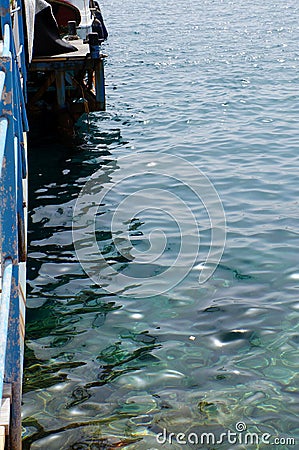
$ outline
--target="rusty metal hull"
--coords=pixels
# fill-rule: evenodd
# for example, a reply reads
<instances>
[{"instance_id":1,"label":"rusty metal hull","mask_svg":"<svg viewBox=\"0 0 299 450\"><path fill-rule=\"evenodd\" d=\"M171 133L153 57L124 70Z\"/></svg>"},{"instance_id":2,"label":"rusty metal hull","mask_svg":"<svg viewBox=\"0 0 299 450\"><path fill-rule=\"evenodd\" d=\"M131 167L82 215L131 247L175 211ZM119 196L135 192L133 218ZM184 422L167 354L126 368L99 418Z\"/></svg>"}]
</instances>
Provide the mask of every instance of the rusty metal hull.
<instances>
[{"instance_id":1,"label":"rusty metal hull","mask_svg":"<svg viewBox=\"0 0 299 450\"><path fill-rule=\"evenodd\" d=\"M2 0L0 11L2 44L0 48L0 300L0 434L0 449L21 450L21 407L24 337L26 286L26 246L27 224L27 148L26 135L28 128L25 105L26 66L25 61L23 24L21 0L16 0L13 11L9 0Z\"/></svg>"}]
</instances>

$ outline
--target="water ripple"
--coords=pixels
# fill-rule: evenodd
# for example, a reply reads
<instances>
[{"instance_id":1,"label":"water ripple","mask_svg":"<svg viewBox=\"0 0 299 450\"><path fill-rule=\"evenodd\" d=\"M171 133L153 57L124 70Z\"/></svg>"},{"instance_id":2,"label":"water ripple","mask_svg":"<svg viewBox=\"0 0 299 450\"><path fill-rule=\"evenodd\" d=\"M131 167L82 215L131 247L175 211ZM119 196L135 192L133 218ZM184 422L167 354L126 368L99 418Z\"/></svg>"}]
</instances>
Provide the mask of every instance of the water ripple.
<instances>
[{"instance_id":1,"label":"water ripple","mask_svg":"<svg viewBox=\"0 0 299 450\"><path fill-rule=\"evenodd\" d=\"M234 425L242 419L252 431L295 437L297 428L298 356L298 169L298 6L295 0L281 2L249 0L224 2L216 0L165 2L104 0L101 4L110 32L109 41L102 46L109 55L106 65L107 87L107 112L90 114L89 125L82 119L78 140L67 147L45 136L30 146L30 195L27 328L24 397L24 449L131 448L145 450L157 447L156 435L166 427L169 433L235 430ZM100 171L99 181L104 187L113 181L119 157L143 152L164 152L185 158L205 173L217 189L224 206L227 222L227 242L222 261L207 284L198 285L198 274L204 268L200 257L183 282L167 294L143 300L109 294L86 276L76 258L71 233L73 206L81 188L95 171ZM115 247L110 228L111 205L118 204L125 192L120 190L97 218L97 240L110 262L127 271L134 266ZM163 224L163 215L131 221L130 235L138 249L147 249L146 235L153 222ZM167 257L171 258L178 248L177 229L168 221L164 230L172 240ZM205 217L201 223L202 251L206 250L210 236L209 225ZM191 195L188 199L194 211L200 215L201 207ZM182 186L174 183L173 192L182 195ZM144 186L151 186L152 180L143 177ZM133 192L137 185L133 183L126 187ZM164 448L182 448L175 443ZM152 264L148 271L161 270ZM285 450L293 448L285 445L276 448ZM160 189L166 180L160 179Z\"/></svg>"}]
</instances>

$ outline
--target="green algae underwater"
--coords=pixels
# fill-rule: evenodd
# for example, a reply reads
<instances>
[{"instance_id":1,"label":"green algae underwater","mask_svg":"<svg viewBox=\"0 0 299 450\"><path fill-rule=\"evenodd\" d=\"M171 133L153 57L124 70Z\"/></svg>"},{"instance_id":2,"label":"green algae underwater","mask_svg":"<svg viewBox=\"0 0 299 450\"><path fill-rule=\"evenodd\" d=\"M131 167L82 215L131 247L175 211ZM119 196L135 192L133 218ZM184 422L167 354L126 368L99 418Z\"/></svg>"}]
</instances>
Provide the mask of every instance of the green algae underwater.
<instances>
[{"instance_id":1,"label":"green algae underwater","mask_svg":"<svg viewBox=\"0 0 299 450\"><path fill-rule=\"evenodd\" d=\"M236 432L238 423L246 424L243 433L270 434L273 448L280 450L297 448L289 438L298 439L298 280L298 102L295 94L298 83L298 6L294 0L278 3L271 0L240 3L207 0L203 2L118 2L101 2L110 35L104 49L109 55L106 65L107 89L107 112L93 114L79 124L77 140L67 145L50 135L32 139L29 151L30 187L28 290L23 406L23 449L73 450L126 448L140 450L195 448L212 449L267 449L268 445L260 441L245 445L241 438L237 443L205 441L200 447L190 442L183 445L176 439L160 444L165 429L172 436L210 433L217 438L227 431ZM226 216L227 232L225 249L220 263L208 282L199 285L200 258L180 284L170 278L173 288L163 293L155 291L154 277L152 298L130 297L130 285L124 296L97 285L84 272L76 256L72 239L73 209L80 190L96 171L100 186L109 186L122 169L121 156L136 155L136 163L142 165L142 152L152 152L154 163L158 163L160 152L184 158L202 171L212 182L221 199ZM103 256L120 271L135 273L136 267L118 248L111 230L111 211L125 196L153 185L160 189L171 188L171 192L190 204L201 226L201 242L205 252L211 233L193 195L174 182L137 175L116 189L102 206L96 221L96 239ZM166 262L175 261L179 247L179 228L176 222L153 209L135 216L129 224L123 224L136 248L147 251L150 232L159 224L166 235ZM162 267L156 263L143 269L151 276ZM144 205L150 201L144 192Z\"/></svg>"}]
</instances>

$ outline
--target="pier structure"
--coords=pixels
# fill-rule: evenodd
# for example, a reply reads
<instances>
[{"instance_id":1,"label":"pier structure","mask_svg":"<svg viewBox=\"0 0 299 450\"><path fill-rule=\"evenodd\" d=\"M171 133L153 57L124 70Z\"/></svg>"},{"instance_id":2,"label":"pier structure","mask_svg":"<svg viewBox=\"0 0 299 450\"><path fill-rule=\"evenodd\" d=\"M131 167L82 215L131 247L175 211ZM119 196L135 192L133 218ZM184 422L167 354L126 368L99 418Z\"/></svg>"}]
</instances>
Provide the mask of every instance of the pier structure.
<instances>
[{"instance_id":1,"label":"pier structure","mask_svg":"<svg viewBox=\"0 0 299 450\"><path fill-rule=\"evenodd\" d=\"M107 56L99 51L95 54L90 53L90 45L79 38L71 43L77 48L77 51L58 55L33 57L29 69L28 75L29 79L28 86L28 115L33 118L40 117L40 113L51 114L59 128L65 131L72 130L73 126L82 114L94 111L104 111L106 106L105 103L105 90L104 61Z\"/></svg>"}]
</instances>

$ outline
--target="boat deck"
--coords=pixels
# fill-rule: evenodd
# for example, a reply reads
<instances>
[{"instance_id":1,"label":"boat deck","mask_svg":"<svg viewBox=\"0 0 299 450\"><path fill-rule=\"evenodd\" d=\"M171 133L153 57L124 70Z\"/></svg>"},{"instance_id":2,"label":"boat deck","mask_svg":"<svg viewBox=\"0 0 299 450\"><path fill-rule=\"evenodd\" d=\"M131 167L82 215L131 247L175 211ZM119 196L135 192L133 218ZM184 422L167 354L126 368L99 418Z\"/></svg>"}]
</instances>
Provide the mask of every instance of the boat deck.
<instances>
[{"instance_id":1,"label":"boat deck","mask_svg":"<svg viewBox=\"0 0 299 450\"><path fill-rule=\"evenodd\" d=\"M34 57L32 61L32 63L46 62L74 60L79 60L84 59L87 57L85 56L89 54L89 46L86 42L85 44L82 39L78 39L76 40L68 41L70 44L77 48L77 51L64 53L63 54L48 56L42 56ZM107 56L105 55L101 55L100 58L104 58Z\"/></svg>"}]
</instances>

